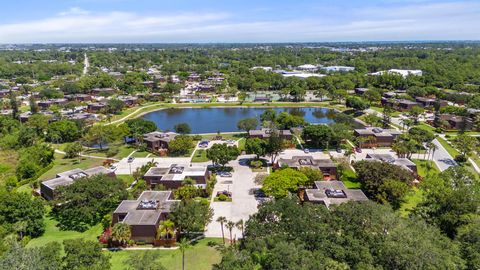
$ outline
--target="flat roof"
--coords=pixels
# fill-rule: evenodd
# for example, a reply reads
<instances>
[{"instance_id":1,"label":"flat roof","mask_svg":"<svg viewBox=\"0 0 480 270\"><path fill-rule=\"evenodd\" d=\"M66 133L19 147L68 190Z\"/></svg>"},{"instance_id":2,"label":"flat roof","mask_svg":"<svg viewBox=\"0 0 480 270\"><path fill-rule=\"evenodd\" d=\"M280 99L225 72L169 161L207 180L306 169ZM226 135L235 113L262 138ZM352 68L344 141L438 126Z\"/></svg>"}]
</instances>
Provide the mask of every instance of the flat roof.
<instances>
[{"instance_id":1,"label":"flat roof","mask_svg":"<svg viewBox=\"0 0 480 270\"><path fill-rule=\"evenodd\" d=\"M48 180L42 182L41 184L53 190L59 186L69 185L78 179L95 175L100 174L109 174L110 172L108 169L102 166L97 166L99 167L95 167L88 169L84 170L78 168L63 172L57 174L55 178Z\"/></svg>"},{"instance_id":2,"label":"flat roof","mask_svg":"<svg viewBox=\"0 0 480 270\"><path fill-rule=\"evenodd\" d=\"M330 159L315 159L311 156L293 156L292 158L288 159L284 158L280 158L278 161L279 166L286 165L290 167L307 167L336 168L336 164Z\"/></svg>"},{"instance_id":3,"label":"flat roof","mask_svg":"<svg viewBox=\"0 0 480 270\"><path fill-rule=\"evenodd\" d=\"M306 189L305 192L308 201L315 202L322 202L328 207L333 204L339 204L350 201L368 201L368 199L361 189L350 189L346 188L342 181L333 181L315 181L315 189ZM344 195L339 197L334 197L327 195L328 191L333 192L331 191Z\"/></svg>"},{"instance_id":4,"label":"flat roof","mask_svg":"<svg viewBox=\"0 0 480 270\"><path fill-rule=\"evenodd\" d=\"M149 177L161 177L160 181L164 180L165 181L183 181L185 178L199 176L204 176L207 171L207 166L192 166L185 164L173 164L167 167L152 167L146 172L144 176Z\"/></svg>"}]
</instances>

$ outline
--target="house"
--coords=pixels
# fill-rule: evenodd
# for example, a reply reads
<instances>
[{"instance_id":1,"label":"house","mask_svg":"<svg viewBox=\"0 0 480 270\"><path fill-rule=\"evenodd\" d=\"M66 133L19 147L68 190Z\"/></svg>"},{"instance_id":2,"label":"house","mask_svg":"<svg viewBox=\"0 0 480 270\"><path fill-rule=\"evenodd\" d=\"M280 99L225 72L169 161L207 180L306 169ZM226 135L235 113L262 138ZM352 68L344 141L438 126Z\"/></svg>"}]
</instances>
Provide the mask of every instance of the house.
<instances>
[{"instance_id":1,"label":"house","mask_svg":"<svg viewBox=\"0 0 480 270\"><path fill-rule=\"evenodd\" d=\"M424 107L434 107L437 101L437 99L422 97L416 97L415 99L417 103L418 103ZM438 102L440 107L444 107L448 105L448 101L444 100L439 100Z\"/></svg>"},{"instance_id":2,"label":"house","mask_svg":"<svg viewBox=\"0 0 480 270\"><path fill-rule=\"evenodd\" d=\"M315 159L311 156L294 156L290 159L280 158L277 162L277 167L282 167L286 166L290 168L298 169L303 167L307 167L319 170L321 171L324 177L324 181L325 180L337 179L337 167L335 163L330 159Z\"/></svg>"},{"instance_id":3,"label":"house","mask_svg":"<svg viewBox=\"0 0 480 270\"><path fill-rule=\"evenodd\" d=\"M360 95L362 95L366 93L369 89L367 88L355 88L355 94Z\"/></svg>"},{"instance_id":4,"label":"house","mask_svg":"<svg viewBox=\"0 0 480 270\"><path fill-rule=\"evenodd\" d=\"M131 229L131 239L135 241L139 241L152 244L157 237L157 231L161 222L167 219L172 210L174 205L180 201L173 200L173 193L170 191L143 191L137 200L125 200L120 203L113 213L112 220L112 225L119 223L124 223L129 225Z\"/></svg>"},{"instance_id":5,"label":"house","mask_svg":"<svg viewBox=\"0 0 480 270\"><path fill-rule=\"evenodd\" d=\"M468 130L472 129L473 125L473 123L472 119L468 117L455 115L451 114L441 114L437 117L439 117L436 122L438 122L441 126L441 127L452 130Z\"/></svg>"},{"instance_id":6,"label":"house","mask_svg":"<svg viewBox=\"0 0 480 270\"><path fill-rule=\"evenodd\" d=\"M265 96L255 96L254 100L252 101L257 102L264 102L262 103L270 102L272 101L271 97Z\"/></svg>"},{"instance_id":7,"label":"house","mask_svg":"<svg viewBox=\"0 0 480 270\"><path fill-rule=\"evenodd\" d=\"M190 82L195 82L200 80L200 75L199 75L196 73L192 73L188 76L187 80Z\"/></svg>"},{"instance_id":8,"label":"house","mask_svg":"<svg viewBox=\"0 0 480 270\"><path fill-rule=\"evenodd\" d=\"M259 130L250 130L249 133L249 138L255 138L266 139L270 137L273 131L272 129L264 128L263 128ZM294 137L293 136L290 130L278 130L279 137L286 140L290 140Z\"/></svg>"},{"instance_id":9,"label":"house","mask_svg":"<svg viewBox=\"0 0 480 270\"><path fill-rule=\"evenodd\" d=\"M65 99L66 98L70 101L72 101L83 102L92 100L92 97L90 95L84 94L72 94L70 95L65 95Z\"/></svg>"},{"instance_id":10,"label":"house","mask_svg":"<svg viewBox=\"0 0 480 270\"><path fill-rule=\"evenodd\" d=\"M197 166L178 164L173 164L167 167L152 167L145 173L144 178L146 182L149 186L153 187L157 185L163 185L167 189L176 189L182 186L185 179L189 178L195 181L195 186L199 188L205 189L207 185L207 182L210 177L210 174L206 166Z\"/></svg>"},{"instance_id":11,"label":"house","mask_svg":"<svg viewBox=\"0 0 480 270\"><path fill-rule=\"evenodd\" d=\"M91 103L87 105L87 111L91 113L98 112L102 111L105 107L106 109L106 104L104 103Z\"/></svg>"},{"instance_id":12,"label":"house","mask_svg":"<svg viewBox=\"0 0 480 270\"><path fill-rule=\"evenodd\" d=\"M385 98L390 99L396 97L397 94L394 92L389 91L389 92L382 93L384 94L382 96Z\"/></svg>"},{"instance_id":13,"label":"house","mask_svg":"<svg viewBox=\"0 0 480 270\"><path fill-rule=\"evenodd\" d=\"M153 89L155 86L155 82L153 81L144 81L142 82L143 86L144 86L150 89Z\"/></svg>"},{"instance_id":14,"label":"house","mask_svg":"<svg viewBox=\"0 0 480 270\"><path fill-rule=\"evenodd\" d=\"M402 134L402 132L394 129L384 129L376 127L367 127L369 128L357 129L354 130L354 134L357 138L358 144L361 147L388 147L392 145L395 141L398 136ZM360 138L366 138L364 139L358 139Z\"/></svg>"},{"instance_id":15,"label":"house","mask_svg":"<svg viewBox=\"0 0 480 270\"><path fill-rule=\"evenodd\" d=\"M0 89L0 98L3 98L9 96L11 92L10 91L9 89Z\"/></svg>"},{"instance_id":16,"label":"house","mask_svg":"<svg viewBox=\"0 0 480 270\"><path fill-rule=\"evenodd\" d=\"M318 69L319 68L315 65L309 64L303 64L305 65L301 65L297 67L296 66L296 70L306 71L313 72L317 71Z\"/></svg>"},{"instance_id":17,"label":"house","mask_svg":"<svg viewBox=\"0 0 480 270\"><path fill-rule=\"evenodd\" d=\"M66 186L71 184L75 181L82 178L102 174L106 175L110 177L115 177L115 173L109 170L102 166L96 167L84 170L78 168L57 174L55 178L48 180L42 182L40 186L40 192L41 196L48 200L52 200L55 199L56 193L56 189L61 186Z\"/></svg>"},{"instance_id":18,"label":"house","mask_svg":"<svg viewBox=\"0 0 480 270\"><path fill-rule=\"evenodd\" d=\"M139 101L139 98L135 96L121 96L117 98L122 101L123 101L126 106L131 107L137 105Z\"/></svg>"},{"instance_id":19,"label":"house","mask_svg":"<svg viewBox=\"0 0 480 270\"><path fill-rule=\"evenodd\" d=\"M407 111L411 109L416 106L421 106L421 104L417 102L404 99L390 99L383 97L382 96L381 102L383 106L390 106L398 110L403 111Z\"/></svg>"},{"instance_id":20,"label":"house","mask_svg":"<svg viewBox=\"0 0 480 270\"><path fill-rule=\"evenodd\" d=\"M113 95L116 91L115 89L111 88L96 88L91 90L92 95L99 96L109 96Z\"/></svg>"},{"instance_id":21,"label":"house","mask_svg":"<svg viewBox=\"0 0 480 270\"><path fill-rule=\"evenodd\" d=\"M407 158L396 158L389 154L380 154L370 153L366 155L366 159L364 160L370 161L374 160L388 163L396 165L401 167L409 171L410 171L416 176L418 175L417 171L417 167L416 164Z\"/></svg>"},{"instance_id":22,"label":"house","mask_svg":"<svg viewBox=\"0 0 480 270\"><path fill-rule=\"evenodd\" d=\"M155 132L148 133L143 135L143 142L146 143L147 149L153 152L158 151L164 149L168 149L168 147L169 143L179 134L172 132L165 132L153 131Z\"/></svg>"},{"instance_id":23,"label":"house","mask_svg":"<svg viewBox=\"0 0 480 270\"><path fill-rule=\"evenodd\" d=\"M386 71L381 71L370 73L367 75L377 76L387 74L395 75L399 75L405 78L409 76L422 76L423 74L422 70L407 70L395 69L391 69Z\"/></svg>"},{"instance_id":24,"label":"house","mask_svg":"<svg viewBox=\"0 0 480 270\"><path fill-rule=\"evenodd\" d=\"M313 203L317 203L324 204L328 208L332 205L336 205L351 201L361 202L368 201L368 199L361 189L350 189L346 188L342 181L315 181L315 189L306 189L304 195L304 201Z\"/></svg>"}]
</instances>

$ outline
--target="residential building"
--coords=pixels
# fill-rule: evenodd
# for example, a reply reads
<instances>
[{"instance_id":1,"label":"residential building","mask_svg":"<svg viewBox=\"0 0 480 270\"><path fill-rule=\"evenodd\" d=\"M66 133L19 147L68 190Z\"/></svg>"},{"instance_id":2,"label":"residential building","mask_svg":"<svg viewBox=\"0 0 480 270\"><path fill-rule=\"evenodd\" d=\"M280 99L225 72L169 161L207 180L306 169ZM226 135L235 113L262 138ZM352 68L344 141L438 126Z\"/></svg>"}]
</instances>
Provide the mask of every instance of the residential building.
<instances>
[{"instance_id":1,"label":"residential building","mask_svg":"<svg viewBox=\"0 0 480 270\"><path fill-rule=\"evenodd\" d=\"M263 128L259 130L250 130L249 133L249 138L255 138L266 139L270 137L273 131L272 129L264 128ZM290 130L278 130L278 134L280 138L287 140L291 140L293 137L293 135Z\"/></svg>"},{"instance_id":2,"label":"residential building","mask_svg":"<svg viewBox=\"0 0 480 270\"><path fill-rule=\"evenodd\" d=\"M407 170L412 172L416 177L417 173L417 168L416 164L407 158L396 158L389 154L380 154L370 153L366 155L366 159L364 160L372 160L384 162L396 165L401 167Z\"/></svg>"},{"instance_id":3,"label":"residential building","mask_svg":"<svg viewBox=\"0 0 480 270\"><path fill-rule=\"evenodd\" d=\"M297 67L296 66L296 70L306 71L313 72L317 71L318 69L319 68L315 65L309 64L303 64L305 65L301 65Z\"/></svg>"},{"instance_id":4,"label":"residential building","mask_svg":"<svg viewBox=\"0 0 480 270\"><path fill-rule=\"evenodd\" d=\"M205 189L207 184L208 179L210 178L210 174L206 166L195 166L183 164L173 164L166 167L153 167L148 170L144 176L145 181L149 186L153 187L157 185L162 185L168 189L176 189L180 187L184 184L185 179L189 178L195 181L195 186Z\"/></svg>"},{"instance_id":5,"label":"residential building","mask_svg":"<svg viewBox=\"0 0 480 270\"><path fill-rule=\"evenodd\" d=\"M383 97L382 97L381 101L382 105L390 106L394 108L395 109L402 111L407 111L411 109L416 106L421 106L421 104L417 102L404 99L390 99Z\"/></svg>"},{"instance_id":6,"label":"residential building","mask_svg":"<svg viewBox=\"0 0 480 270\"><path fill-rule=\"evenodd\" d=\"M315 189L306 189L304 193L304 201L313 203L317 203L324 204L328 208L332 205L336 205L351 201L360 202L368 201L368 199L365 195L362 190L358 189L350 189L346 188L342 181L315 181Z\"/></svg>"},{"instance_id":7,"label":"residential building","mask_svg":"<svg viewBox=\"0 0 480 270\"><path fill-rule=\"evenodd\" d=\"M143 142L146 143L147 149L153 152L155 152L168 149L168 144L179 134L172 132L165 132L153 131L155 132L148 133L143 135Z\"/></svg>"},{"instance_id":8,"label":"residential building","mask_svg":"<svg viewBox=\"0 0 480 270\"><path fill-rule=\"evenodd\" d=\"M106 104L104 103L91 103L87 105L87 111L91 113L99 112L106 108Z\"/></svg>"},{"instance_id":9,"label":"residential building","mask_svg":"<svg viewBox=\"0 0 480 270\"><path fill-rule=\"evenodd\" d=\"M354 134L357 138L358 144L361 147L367 148L372 147L388 147L392 145L395 141L398 136L402 134L402 132L394 129L384 129L376 127L367 127L369 128L357 129L354 130ZM358 139L363 138L365 139Z\"/></svg>"},{"instance_id":10,"label":"residential building","mask_svg":"<svg viewBox=\"0 0 480 270\"><path fill-rule=\"evenodd\" d=\"M337 165L330 159L315 159L311 156L294 156L288 159L284 158L280 158L277 162L277 167L282 167L286 166L290 168L298 169L304 167L308 167L314 169L320 170L324 176L324 180L328 180L337 179Z\"/></svg>"},{"instance_id":11,"label":"residential building","mask_svg":"<svg viewBox=\"0 0 480 270\"><path fill-rule=\"evenodd\" d=\"M393 69L389 69L391 70L384 71L380 71L367 74L370 75L375 76L387 74L399 75L405 78L409 76L422 76L423 74L422 70L411 70Z\"/></svg>"},{"instance_id":12,"label":"residential building","mask_svg":"<svg viewBox=\"0 0 480 270\"><path fill-rule=\"evenodd\" d=\"M115 177L115 173L102 166L96 167L84 170L82 169L75 169L60 173L57 174L55 178L49 180L43 181L40 185L40 192L41 196L48 200L51 200L55 199L56 193L56 189L61 186L66 186L71 184L75 181L82 178L102 174L106 175L110 177Z\"/></svg>"},{"instance_id":13,"label":"residential building","mask_svg":"<svg viewBox=\"0 0 480 270\"><path fill-rule=\"evenodd\" d=\"M114 94L115 92L116 94L116 90L112 88L94 88L96 89L92 89L91 94L97 96L109 96Z\"/></svg>"},{"instance_id":14,"label":"residential building","mask_svg":"<svg viewBox=\"0 0 480 270\"><path fill-rule=\"evenodd\" d=\"M173 206L180 201L178 201L173 199L173 193L170 191L143 191L137 200L123 200L114 212L112 218L112 225L119 223L124 223L129 225L131 229L131 239L135 241L139 241L147 243L153 243L157 236L158 227L162 221L167 219L169 214L173 211Z\"/></svg>"},{"instance_id":15,"label":"residential building","mask_svg":"<svg viewBox=\"0 0 480 270\"><path fill-rule=\"evenodd\" d=\"M461 116L450 114L440 114L436 122L443 128L451 130L468 130L472 129L473 125L473 122L471 118L465 116ZM429 123L432 124L434 123Z\"/></svg>"},{"instance_id":16,"label":"residential building","mask_svg":"<svg viewBox=\"0 0 480 270\"><path fill-rule=\"evenodd\" d=\"M370 90L367 88L355 88L354 91L355 89L355 94L359 95L363 95L364 94L368 91Z\"/></svg>"},{"instance_id":17,"label":"residential building","mask_svg":"<svg viewBox=\"0 0 480 270\"><path fill-rule=\"evenodd\" d=\"M434 107L437 101L437 99L424 97L416 97L415 99L417 103L424 107ZM448 105L448 101L444 100L438 100L438 102L440 107L444 107Z\"/></svg>"}]
</instances>

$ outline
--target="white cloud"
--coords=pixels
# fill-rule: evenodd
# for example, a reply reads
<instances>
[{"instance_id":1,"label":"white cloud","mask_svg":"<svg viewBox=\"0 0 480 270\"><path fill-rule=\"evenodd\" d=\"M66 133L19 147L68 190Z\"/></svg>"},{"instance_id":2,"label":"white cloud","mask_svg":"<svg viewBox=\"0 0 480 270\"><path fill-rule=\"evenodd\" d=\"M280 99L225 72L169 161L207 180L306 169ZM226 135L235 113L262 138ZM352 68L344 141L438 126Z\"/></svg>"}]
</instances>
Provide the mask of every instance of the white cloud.
<instances>
[{"instance_id":1,"label":"white cloud","mask_svg":"<svg viewBox=\"0 0 480 270\"><path fill-rule=\"evenodd\" d=\"M404 5L393 4L382 7L367 7L346 11L343 16L329 16L329 12L318 12L318 16L309 18L266 20L253 21L247 17L219 12L147 15L130 12L113 12L102 13L92 12L76 7L52 17L39 20L0 25L0 42L7 43L36 42L230 42L321 41L370 40L419 40L442 39L480 39L480 4L473 2L460 2L434 3L419 1L414 1Z\"/></svg>"}]
</instances>

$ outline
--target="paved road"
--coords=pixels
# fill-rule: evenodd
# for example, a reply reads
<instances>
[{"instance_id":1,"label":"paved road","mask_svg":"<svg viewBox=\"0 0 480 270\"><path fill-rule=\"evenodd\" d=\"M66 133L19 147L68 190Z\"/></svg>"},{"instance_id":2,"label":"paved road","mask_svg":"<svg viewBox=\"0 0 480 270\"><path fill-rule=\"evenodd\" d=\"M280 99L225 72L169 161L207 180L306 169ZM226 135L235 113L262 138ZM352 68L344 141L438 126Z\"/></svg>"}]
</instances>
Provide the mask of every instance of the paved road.
<instances>
[{"instance_id":1,"label":"paved road","mask_svg":"<svg viewBox=\"0 0 480 270\"><path fill-rule=\"evenodd\" d=\"M433 142L436 146L437 148L433 156L433 160L436 164L440 171L444 171L450 167L452 166L456 166L457 164L454 160L453 158L442 145L436 138Z\"/></svg>"},{"instance_id":2,"label":"paved road","mask_svg":"<svg viewBox=\"0 0 480 270\"><path fill-rule=\"evenodd\" d=\"M218 177L214 190L215 195L217 191L228 190L232 193L232 202L211 202L211 206L214 211L214 216L211 223L207 226L207 230L205 234L208 237L222 237L221 225L216 221L219 216L226 217L227 220L236 222L243 218L244 221L248 220L249 216L257 212L258 203L253 194L252 189L261 187L255 184L254 180L257 173L253 173L249 167L245 163L246 159L254 156L251 155L240 156L236 161L229 162L229 166L234 166L234 172L232 178ZM241 231L237 228L233 228L232 234L235 239L241 238ZM227 240L229 237L229 231L224 227L225 236Z\"/></svg>"}]
</instances>

